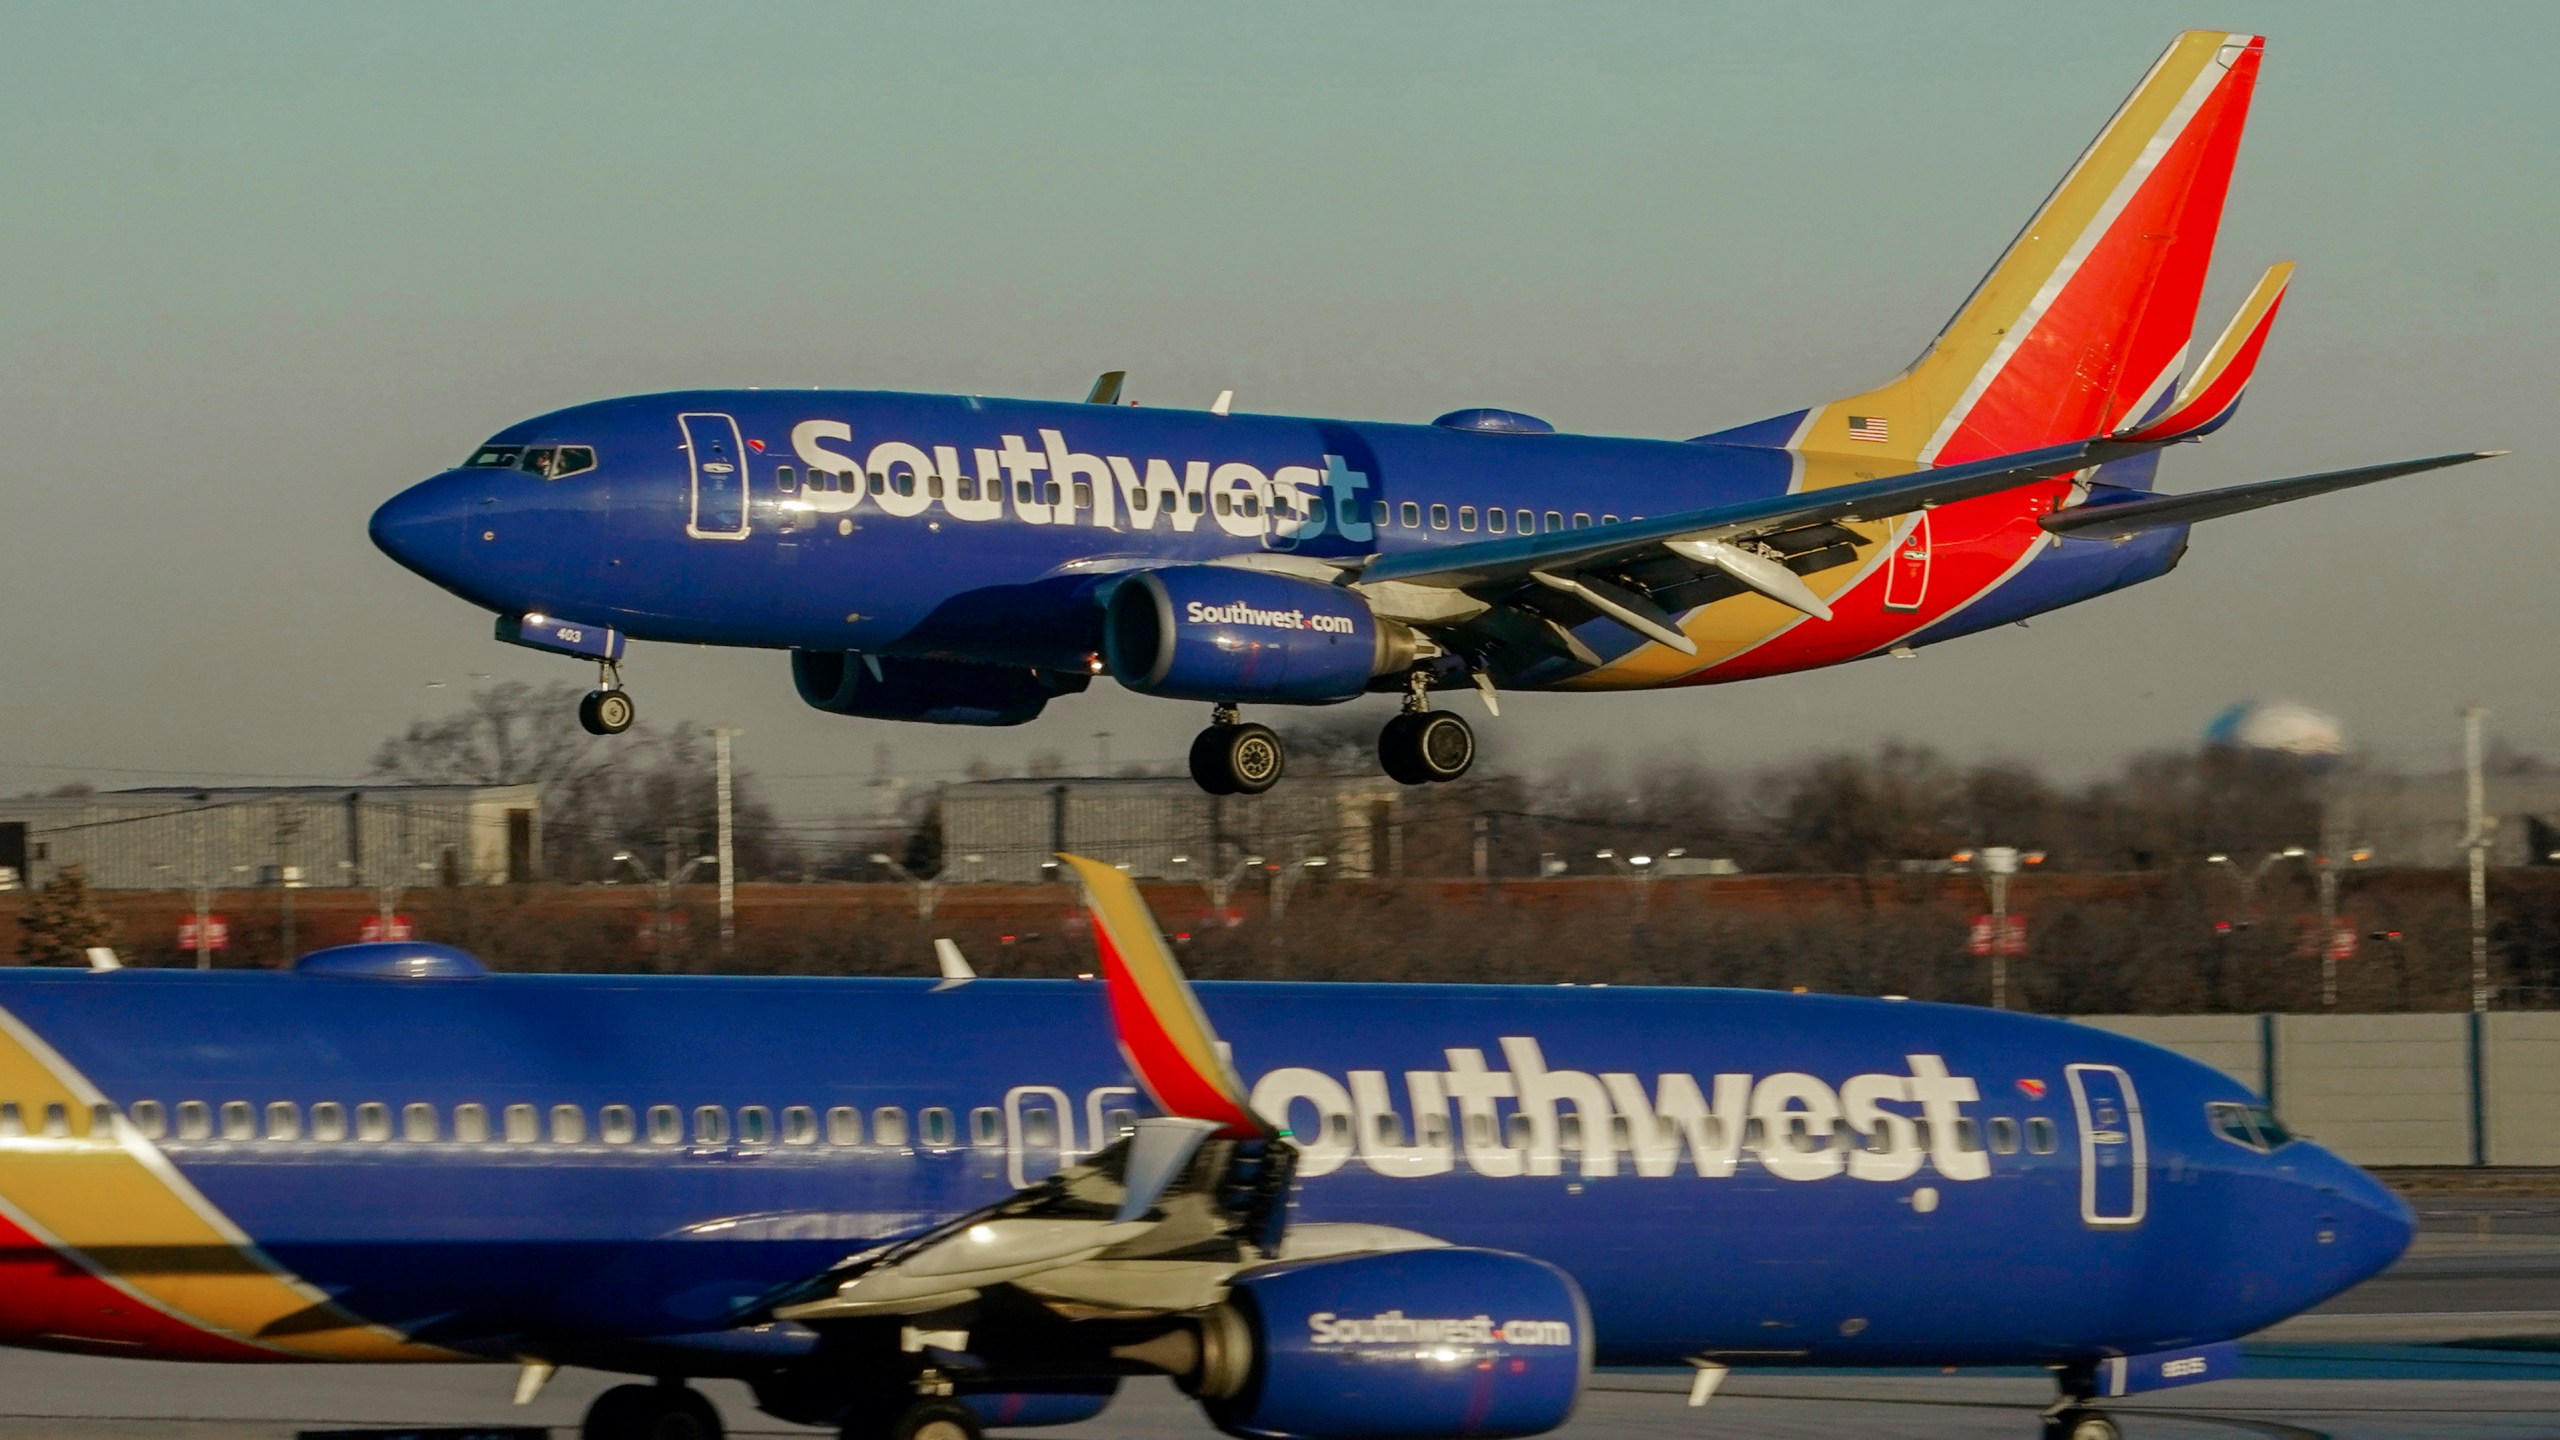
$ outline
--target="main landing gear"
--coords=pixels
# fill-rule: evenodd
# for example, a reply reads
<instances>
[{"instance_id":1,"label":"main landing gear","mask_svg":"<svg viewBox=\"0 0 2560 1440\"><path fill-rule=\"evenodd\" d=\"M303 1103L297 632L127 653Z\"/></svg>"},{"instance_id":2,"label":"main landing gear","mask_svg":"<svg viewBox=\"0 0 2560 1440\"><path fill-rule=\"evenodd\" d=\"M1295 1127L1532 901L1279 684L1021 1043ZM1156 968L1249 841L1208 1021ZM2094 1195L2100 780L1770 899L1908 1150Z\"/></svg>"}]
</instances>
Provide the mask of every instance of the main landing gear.
<instances>
[{"instance_id":1,"label":"main landing gear","mask_svg":"<svg viewBox=\"0 0 2560 1440\"><path fill-rule=\"evenodd\" d=\"M1384 773L1404 785L1453 781L1468 772L1475 758L1476 746L1471 727L1457 714L1429 710L1427 676L1417 669L1409 679L1404 711L1384 726L1379 739L1379 756Z\"/></svg>"},{"instance_id":2,"label":"main landing gear","mask_svg":"<svg viewBox=\"0 0 2560 1440\"><path fill-rule=\"evenodd\" d=\"M1284 773L1287 755L1279 736L1265 725L1241 722L1235 705L1218 705L1213 711L1213 723L1196 737L1189 752L1189 770L1200 788L1213 795L1239 794L1256 795L1272 789Z\"/></svg>"},{"instance_id":3,"label":"main landing gear","mask_svg":"<svg viewBox=\"0 0 2560 1440\"><path fill-rule=\"evenodd\" d=\"M670 1378L655 1385L625 1384L606 1390L590 1406L580 1430L581 1440L722 1440L724 1429L718 1412L704 1396Z\"/></svg>"},{"instance_id":4,"label":"main landing gear","mask_svg":"<svg viewBox=\"0 0 2560 1440\"><path fill-rule=\"evenodd\" d=\"M2114 1420L2104 1412L2074 1403L2066 1404L2048 1412L2044 1421L2043 1440L2122 1440L2122 1432Z\"/></svg>"},{"instance_id":5,"label":"main landing gear","mask_svg":"<svg viewBox=\"0 0 2560 1440\"><path fill-rule=\"evenodd\" d=\"M600 662L598 688L590 692L580 701L578 712L580 724L588 733L601 736L619 734L629 730L636 717L636 706L622 685L618 662L608 660Z\"/></svg>"}]
</instances>

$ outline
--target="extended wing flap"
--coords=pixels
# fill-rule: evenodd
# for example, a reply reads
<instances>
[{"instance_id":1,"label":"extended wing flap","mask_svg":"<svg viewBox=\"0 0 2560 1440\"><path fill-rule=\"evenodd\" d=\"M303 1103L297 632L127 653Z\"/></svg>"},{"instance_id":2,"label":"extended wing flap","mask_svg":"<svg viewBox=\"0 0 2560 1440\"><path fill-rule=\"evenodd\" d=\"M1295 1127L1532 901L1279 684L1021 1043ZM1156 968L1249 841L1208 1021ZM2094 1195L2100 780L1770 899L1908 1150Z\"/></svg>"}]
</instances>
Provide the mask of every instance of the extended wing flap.
<instances>
[{"instance_id":1,"label":"extended wing flap","mask_svg":"<svg viewBox=\"0 0 2560 1440\"><path fill-rule=\"evenodd\" d=\"M2503 451L2465 452L2243 485L2200 492L2070 508L2040 518L2043 528L2055 534L2119 540L2158 527L2185 524L2240 513L2333 491L2503 455Z\"/></svg>"}]
</instances>

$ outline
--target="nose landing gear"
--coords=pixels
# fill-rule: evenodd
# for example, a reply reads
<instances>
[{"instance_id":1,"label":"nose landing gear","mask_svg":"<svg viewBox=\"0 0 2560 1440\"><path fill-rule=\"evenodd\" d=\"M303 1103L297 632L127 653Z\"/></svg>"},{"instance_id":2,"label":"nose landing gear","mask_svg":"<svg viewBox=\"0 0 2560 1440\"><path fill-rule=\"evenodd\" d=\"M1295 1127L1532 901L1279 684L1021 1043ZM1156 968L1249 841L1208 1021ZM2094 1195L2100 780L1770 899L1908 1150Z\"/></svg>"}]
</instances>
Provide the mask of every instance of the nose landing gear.
<instances>
[{"instance_id":1,"label":"nose landing gear","mask_svg":"<svg viewBox=\"0 0 2560 1440\"><path fill-rule=\"evenodd\" d=\"M636 706L622 685L618 663L608 660L599 662L599 685L579 702L578 717L581 725L588 733L601 736L619 734L629 730L636 717Z\"/></svg>"},{"instance_id":2,"label":"nose landing gear","mask_svg":"<svg viewBox=\"0 0 2560 1440\"><path fill-rule=\"evenodd\" d=\"M1453 781L1470 770L1477 750L1471 727L1457 714L1429 710L1426 674L1418 669L1409 678L1404 711L1388 723L1380 734L1379 753L1382 768L1390 778L1407 785Z\"/></svg>"},{"instance_id":3,"label":"nose landing gear","mask_svg":"<svg viewBox=\"0 0 2560 1440\"><path fill-rule=\"evenodd\" d=\"M2075 1404L2058 1408L2048 1413L2043 1430L2044 1440L2122 1440L2122 1431L2113 1419L2103 1411Z\"/></svg>"},{"instance_id":4,"label":"nose landing gear","mask_svg":"<svg viewBox=\"0 0 2560 1440\"><path fill-rule=\"evenodd\" d=\"M1277 783L1285 771L1286 753L1280 737L1266 725L1241 722L1235 705L1221 705L1214 708L1212 724L1196 736L1189 753L1189 771L1202 790L1214 795L1265 793Z\"/></svg>"}]
</instances>

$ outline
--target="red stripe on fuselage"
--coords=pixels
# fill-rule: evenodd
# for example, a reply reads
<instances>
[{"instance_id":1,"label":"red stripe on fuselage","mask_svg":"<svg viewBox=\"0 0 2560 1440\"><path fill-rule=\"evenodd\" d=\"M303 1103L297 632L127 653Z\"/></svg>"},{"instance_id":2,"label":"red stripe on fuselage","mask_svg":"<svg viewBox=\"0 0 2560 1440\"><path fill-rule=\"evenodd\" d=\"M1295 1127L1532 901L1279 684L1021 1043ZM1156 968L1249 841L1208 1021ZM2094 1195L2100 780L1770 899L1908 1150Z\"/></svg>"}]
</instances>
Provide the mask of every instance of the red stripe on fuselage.
<instances>
[{"instance_id":1,"label":"red stripe on fuselage","mask_svg":"<svg viewBox=\"0 0 2560 1440\"><path fill-rule=\"evenodd\" d=\"M173 1317L124 1292L6 1219L0 1219L0 1344L38 1349L174 1360L234 1362L251 1361L281 1362L293 1358L206 1331Z\"/></svg>"}]
</instances>

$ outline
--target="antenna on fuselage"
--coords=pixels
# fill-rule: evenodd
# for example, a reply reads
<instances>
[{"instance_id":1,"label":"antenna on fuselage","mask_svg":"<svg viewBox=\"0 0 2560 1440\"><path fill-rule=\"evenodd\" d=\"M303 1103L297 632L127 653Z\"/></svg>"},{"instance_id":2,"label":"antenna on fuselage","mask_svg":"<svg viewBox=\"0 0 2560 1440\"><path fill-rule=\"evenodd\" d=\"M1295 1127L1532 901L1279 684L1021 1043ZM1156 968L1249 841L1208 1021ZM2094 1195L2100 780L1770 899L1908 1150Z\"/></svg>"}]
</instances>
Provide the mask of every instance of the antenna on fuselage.
<instances>
[{"instance_id":1,"label":"antenna on fuselage","mask_svg":"<svg viewBox=\"0 0 2560 1440\"><path fill-rule=\"evenodd\" d=\"M1126 372L1118 369L1101 373L1094 382L1084 403L1103 405L1116 405L1119 401Z\"/></svg>"}]
</instances>

